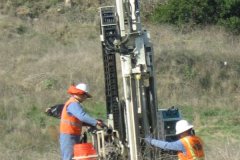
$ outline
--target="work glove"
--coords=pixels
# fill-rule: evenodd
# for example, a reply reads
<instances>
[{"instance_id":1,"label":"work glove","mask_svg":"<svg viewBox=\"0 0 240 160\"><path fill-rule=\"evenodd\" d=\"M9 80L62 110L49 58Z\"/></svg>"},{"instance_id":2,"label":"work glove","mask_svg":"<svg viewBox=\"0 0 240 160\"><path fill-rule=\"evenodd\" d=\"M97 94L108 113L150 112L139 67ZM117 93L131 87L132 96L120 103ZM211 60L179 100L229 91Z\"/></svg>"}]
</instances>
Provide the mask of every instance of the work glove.
<instances>
[{"instance_id":1,"label":"work glove","mask_svg":"<svg viewBox=\"0 0 240 160\"><path fill-rule=\"evenodd\" d=\"M105 125L101 119L97 119L97 126L99 126L103 128Z\"/></svg>"},{"instance_id":2,"label":"work glove","mask_svg":"<svg viewBox=\"0 0 240 160\"><path fill-rule=\"evenodd\" d=\"M145 137L144 140L146 144L151 145L151 143L152 139L150 135L149 135Z\"/></svg>"}]
</instances>

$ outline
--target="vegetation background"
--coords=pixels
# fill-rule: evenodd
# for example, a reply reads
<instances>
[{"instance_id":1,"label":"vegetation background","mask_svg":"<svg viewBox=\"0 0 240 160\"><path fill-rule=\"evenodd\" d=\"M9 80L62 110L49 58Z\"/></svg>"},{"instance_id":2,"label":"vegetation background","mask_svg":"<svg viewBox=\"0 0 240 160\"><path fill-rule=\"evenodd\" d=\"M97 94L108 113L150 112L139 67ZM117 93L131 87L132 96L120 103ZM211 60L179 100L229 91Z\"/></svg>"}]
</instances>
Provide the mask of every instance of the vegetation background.
<instances>
[{"instance_id":1,"label":"vegetation background","mask_svg":"<svg viewBox=\"0 0 240 160\"><path fill-rule=\"evenodd\" d=\"M58 120L45 115L44 110L48 107L58 103L63 103L68 97L66 90L73 81L77 83L81 81L89 83L93 98L85 103L86 109L93 116L105 118L104 76L99 35L98 0L75 0L71 8L64 7L64 3L59 0L1 0L0 5L0 104L0 159L13 160L30 160L34 159L41 160L49 159L54 160L60 159L58 140ZM166 1L149 0L142 2L143 25L151 34L151 39L154 44L158 99L160 108L167 108L173 106L178 106L184 118L193 122L196 127L196 132L204 139L207 160L239 160L240 138L239 134L240 130L240 110L239 106L240 100L240 60L239 56L240 44L240 36L235 32L229 32L224 25L214 24L194 25L184 22L178 27L165 23L157 23L155 9ZM104 4L113 4L114 2L107 0ZM119 83L122 78L119 74ZM152 17L154 21L149 21Z\"/></svg>"}]
</instances>

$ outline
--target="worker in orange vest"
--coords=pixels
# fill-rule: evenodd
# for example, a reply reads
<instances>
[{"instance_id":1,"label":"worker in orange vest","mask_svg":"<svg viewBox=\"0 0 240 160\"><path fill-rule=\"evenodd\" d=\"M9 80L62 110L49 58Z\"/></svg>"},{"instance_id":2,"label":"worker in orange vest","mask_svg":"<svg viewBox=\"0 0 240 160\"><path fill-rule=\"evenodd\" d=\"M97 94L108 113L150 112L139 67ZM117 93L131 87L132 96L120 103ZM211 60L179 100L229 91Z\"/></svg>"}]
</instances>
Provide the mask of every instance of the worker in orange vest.
<instances>
[{"instance_id":1,"label":"worker in orange vest","mask_svg":"<svg viewBox=\"0 0 240 160\"><path fill-rule=\"evenodd\" d=\"M91 98L92 97L89 93L89 89L87 84L83 83L79 83L79 84L75 86L75 85L70 86L67 92L72 96L69 99L65 104L62 111L60 125L60 143L62 160L72 160L73 154L73 145L80 142L80 137L83 123L87 124L91 126L95 126L97 125L102 126L103 122L100 120L96 120L96 119L89 116L83 109L83 107L81 103L85 101L87 98Z\"/></svg>"},{"instance_id":2,"label":"worker in orange vest","mask_svg":"<svg viewBox=\"0 0 240 160\"><path fill-rule=\"evenodd\" d=\"M203 143L201 139L194 134L193 129L193 125L191 125L188 121L184 120L181 120L176 123L176 134L178 135L179 139L179 140L172 142L168 142L150 138L150 137L145 138L145 141L149 144L158 147L162 149L177 151L178 153L178 159L181 160L204 160L204 156Z\"/></svg>"}]
</instances>

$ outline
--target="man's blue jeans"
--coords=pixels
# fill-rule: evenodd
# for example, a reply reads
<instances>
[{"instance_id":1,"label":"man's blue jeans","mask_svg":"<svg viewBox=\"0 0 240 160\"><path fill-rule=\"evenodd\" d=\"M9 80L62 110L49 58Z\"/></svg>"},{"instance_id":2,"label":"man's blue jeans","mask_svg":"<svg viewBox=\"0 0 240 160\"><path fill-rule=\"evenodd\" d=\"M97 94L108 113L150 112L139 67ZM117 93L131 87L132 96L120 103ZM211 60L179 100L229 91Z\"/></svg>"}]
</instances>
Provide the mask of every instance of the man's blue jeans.
<instances>
[{"instance_id":1,"label":"man's blue jeans","mask_svg":"<svg viewBox=\"0 0 240 160\"><path fill-rule=\"evenodd\" d=\"M61 152L62 160L72 160L73 156L73 148L74 144L81 142L80 141L80 137L79 135L75 135L65 134L61 133L60 136L59 141L60 139L60 144Z\"/></svg>"}]
</instances>

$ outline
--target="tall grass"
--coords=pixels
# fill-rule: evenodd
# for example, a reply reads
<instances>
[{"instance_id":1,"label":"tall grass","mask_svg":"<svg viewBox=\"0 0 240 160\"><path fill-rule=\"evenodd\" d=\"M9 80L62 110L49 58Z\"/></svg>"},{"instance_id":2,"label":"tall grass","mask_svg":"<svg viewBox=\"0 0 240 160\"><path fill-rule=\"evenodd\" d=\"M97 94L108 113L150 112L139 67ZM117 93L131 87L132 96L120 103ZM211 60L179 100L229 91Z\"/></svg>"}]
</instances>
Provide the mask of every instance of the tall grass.
<instances>
[{"instance_id":1,"label":"tall grass","mask_svg":"<svg viewBox=\"0 0 240 160\"><path fill-rule=\"evenodd\" d=\"M75 9L72 16L70 13L47 13L37 19L28 20L6 15L0 15L0 96L0 151L0 159L23 160L38 159L60 159L58 140L58 120L48 117L43 113L46 107L59 103L63 103L68 97L66 90L73 81L77 83L82 81L90 84L90 91L94 98L85 103L86 110L93 116L104 118L105 109L104 104L104 78L98 27L95 20L81 23L82 19ZM240 73L240 61L239 57L240 37L230 35L222 29L212 26L186 33L180 32L170 26L155 26L150 24L145 27L151 32L155 53L155 64L159 107L164 108L174 105L178 106L183 116L194 123L197 133L202 136L205 142L207 159L229 159L236 160L239 155L235 154L239 147L240 138L238 125L240 121L239 117L240 87L239 81ZM121 85L121 72L118 79Z\"/></svg>"}]
</instances>

